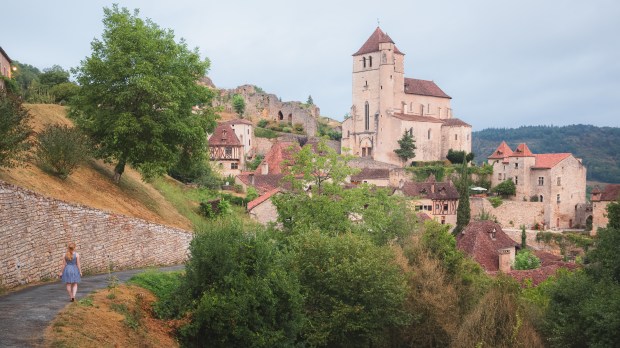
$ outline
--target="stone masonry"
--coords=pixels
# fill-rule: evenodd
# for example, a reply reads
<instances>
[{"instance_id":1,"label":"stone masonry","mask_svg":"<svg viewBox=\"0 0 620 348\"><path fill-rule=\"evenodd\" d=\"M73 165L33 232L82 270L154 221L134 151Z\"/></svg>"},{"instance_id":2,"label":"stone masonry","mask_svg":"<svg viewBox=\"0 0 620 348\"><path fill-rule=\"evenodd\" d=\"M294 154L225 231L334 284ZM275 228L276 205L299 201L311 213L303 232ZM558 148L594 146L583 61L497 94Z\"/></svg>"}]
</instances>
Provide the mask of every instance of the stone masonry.
<instances>
[{"instance_id":1,"label":"stone masonry","mask_svg":"<svg viewBox=\"0 0 620 348\"><path fill-rule=\"evenodd\" d=\"M0 181L0 287L9 288L37 281L55 278L62 266L62 259L68 241L74 241L81 256L82 271L91 273L107 271L111 264L116 269L178 264L186 260L189 246L192 236L190 232L149 222L144 220L107 212L42 196L34 192Z\"/></svg>"}]
</instances>

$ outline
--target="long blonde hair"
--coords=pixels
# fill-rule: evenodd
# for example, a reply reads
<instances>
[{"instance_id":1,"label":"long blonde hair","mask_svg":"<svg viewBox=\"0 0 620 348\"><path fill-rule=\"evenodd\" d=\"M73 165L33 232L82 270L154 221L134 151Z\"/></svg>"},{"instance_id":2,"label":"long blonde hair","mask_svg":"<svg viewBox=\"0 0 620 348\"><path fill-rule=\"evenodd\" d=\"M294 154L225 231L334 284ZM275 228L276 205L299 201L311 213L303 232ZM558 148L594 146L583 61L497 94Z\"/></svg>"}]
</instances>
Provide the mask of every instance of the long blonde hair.
<instances>
[{"instance_id":1,"label":"long blonde hair","mask_svg":"<svg viewBox=\"0 0 620 348\"><path fill-rule=\"evenodd\" d=\"M67 246L67 251L64 258L70 261L73 259L73 254L75 250L76 246L77 245L73 242L69 242Z\"/></svg>"}]
</instances>

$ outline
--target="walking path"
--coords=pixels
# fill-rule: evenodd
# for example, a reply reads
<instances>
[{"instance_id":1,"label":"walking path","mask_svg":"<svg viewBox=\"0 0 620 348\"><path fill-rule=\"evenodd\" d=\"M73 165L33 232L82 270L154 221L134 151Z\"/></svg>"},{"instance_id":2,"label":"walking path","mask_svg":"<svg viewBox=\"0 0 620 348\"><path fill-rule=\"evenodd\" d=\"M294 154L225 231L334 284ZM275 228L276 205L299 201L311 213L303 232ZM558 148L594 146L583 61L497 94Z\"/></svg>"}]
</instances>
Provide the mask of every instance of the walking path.
<instances>
[{"instance_id":1,"label":"walking path","mask_svg":"<svg viewBox=\"0 0 620 348\"><path fill-rule=\"evenodd\" d=\"M65 285L58 281L56 282L30 287L0 297L0 347L32 347L43 346L44 332L46 328L60 311L69 303ZM79 285L76 301L94 291L107 287L108 273L83 277ZM125 282L135 274L145 271L145 268L127 271L113 272L120 282ZM181 270L184 266L173 266L157 269L163 271Z\"/></svg>"}]
</instances>

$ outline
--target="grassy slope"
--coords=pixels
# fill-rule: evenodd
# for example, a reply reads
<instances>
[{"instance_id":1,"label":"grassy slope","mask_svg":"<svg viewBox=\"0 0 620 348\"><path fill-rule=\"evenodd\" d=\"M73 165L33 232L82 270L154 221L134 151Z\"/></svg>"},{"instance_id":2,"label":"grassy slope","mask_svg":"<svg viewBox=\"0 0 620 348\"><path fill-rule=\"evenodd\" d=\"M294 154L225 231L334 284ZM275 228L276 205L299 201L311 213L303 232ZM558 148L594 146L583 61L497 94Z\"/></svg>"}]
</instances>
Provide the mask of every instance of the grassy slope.
<instances>
[{"instance_id":1,"label":"grassy slope","mask_svg":"<svg viewBox=\"0 0 620 348\"><path fill-rule=\"evenodd\" d=\"M112 166L94 160L81 167L65 181L47 174L31 163L25 168L0 169L0 179L15 185L29 189L44 195L65 201L78 203L95 208L122 214L188 230L192 230L192 222L175 208L174 204L168 201L152 185L142 182L139 173L130 168L126 170L119 185L114 184L112 180ZM26 106L33 116L32 124L35 131L40 131L46 124L72 124L70 120L66 118L66 111L64 107L56 105L36 104Z\"/></svg>"}]
</instances>

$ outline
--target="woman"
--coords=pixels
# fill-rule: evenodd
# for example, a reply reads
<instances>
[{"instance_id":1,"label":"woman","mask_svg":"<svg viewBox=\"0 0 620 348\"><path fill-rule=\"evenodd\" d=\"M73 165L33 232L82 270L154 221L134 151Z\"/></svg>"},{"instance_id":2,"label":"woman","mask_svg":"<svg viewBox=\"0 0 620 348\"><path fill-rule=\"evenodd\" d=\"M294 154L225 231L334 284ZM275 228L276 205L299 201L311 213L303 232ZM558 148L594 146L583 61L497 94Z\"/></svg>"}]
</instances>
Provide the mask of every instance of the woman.
<instances>
[{"instance_id":1,"label":"woman","mask_svg":"<svg viewBox=\"0 0 620 348\"><path fill-rule=\"evenodd\" d=\"M80 282L82 274L81 270L80 261L80 255L75 251L76 245L73 241L68 244L66 253L63 258L63 268L59 276L66 285L66 289L69 295L71 302L74 302L77 291L78 283Z\"/></svg>"}]
</instances>

